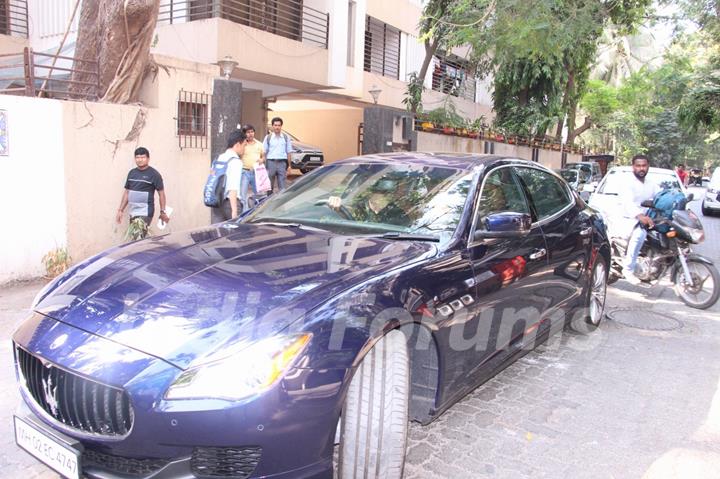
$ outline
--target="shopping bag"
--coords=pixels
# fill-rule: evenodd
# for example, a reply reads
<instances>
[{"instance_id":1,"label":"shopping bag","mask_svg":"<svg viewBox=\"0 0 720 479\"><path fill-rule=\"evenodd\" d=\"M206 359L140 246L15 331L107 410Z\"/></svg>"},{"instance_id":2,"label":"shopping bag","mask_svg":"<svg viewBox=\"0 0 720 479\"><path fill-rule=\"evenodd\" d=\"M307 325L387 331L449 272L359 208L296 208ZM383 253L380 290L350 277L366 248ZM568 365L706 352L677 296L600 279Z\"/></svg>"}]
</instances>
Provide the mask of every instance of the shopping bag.
<instances>
[{"instance_id":1,"label":"shopping bag","mask_svg":"<svg viewBox=\"0 0 720 479\"><path fill-rule=\"evenodd\" d=\"M271 185L270 181L265 165L256 165L254 169L255 178L256 186L258 193L266 192L271 189Z\"/></svg>"}]
</instances>

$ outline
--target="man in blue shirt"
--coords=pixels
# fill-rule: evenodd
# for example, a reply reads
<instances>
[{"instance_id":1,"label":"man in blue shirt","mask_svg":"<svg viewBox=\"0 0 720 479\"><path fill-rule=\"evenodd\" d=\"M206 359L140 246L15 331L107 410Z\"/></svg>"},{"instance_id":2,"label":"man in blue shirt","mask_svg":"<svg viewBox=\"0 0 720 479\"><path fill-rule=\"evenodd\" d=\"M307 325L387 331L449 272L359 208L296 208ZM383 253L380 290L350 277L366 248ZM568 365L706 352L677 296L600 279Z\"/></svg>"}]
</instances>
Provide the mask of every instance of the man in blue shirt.
<instances>
[{"instance_id":1,"label":"man in blue shirt","mask_svg":"<svg viewBox=\"0 0 720 479\"><path fill-rule=\"evenodd\" d=\"M277 183L278 191L281 191L285 189L287 171L291 159L292 145L290 137L282 131L283 120L279 117L274 117L271 122L272 132L265 137L263 144L266 153L267 167L268 175L273 186Z\"/></svg>"}]
</instances>

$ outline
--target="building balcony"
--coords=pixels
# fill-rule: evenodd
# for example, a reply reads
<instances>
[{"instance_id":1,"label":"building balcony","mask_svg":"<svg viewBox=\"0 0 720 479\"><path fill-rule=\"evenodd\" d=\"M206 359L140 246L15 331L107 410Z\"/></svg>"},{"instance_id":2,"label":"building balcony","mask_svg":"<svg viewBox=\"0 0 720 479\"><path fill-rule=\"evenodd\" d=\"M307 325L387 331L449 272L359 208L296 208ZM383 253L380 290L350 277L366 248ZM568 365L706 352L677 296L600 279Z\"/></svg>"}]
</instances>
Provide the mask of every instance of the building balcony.
<instances>
[{"instance_id":1,"label":"building balcony","mask_svg":"<svg viewBox=\"0 0 720 479\"><path fill-rule=\"evenodd\" d=\"M292 90L315 89L328 86L328 38L329 14L308 6L301 0L162 0L158 20L156 43L151 50L155 53L201 63L211 64L228 55L239 62L234 78L267 84L284 86ZM275 94L268 90L266 94Z\"/></svg>"}]
</instances>

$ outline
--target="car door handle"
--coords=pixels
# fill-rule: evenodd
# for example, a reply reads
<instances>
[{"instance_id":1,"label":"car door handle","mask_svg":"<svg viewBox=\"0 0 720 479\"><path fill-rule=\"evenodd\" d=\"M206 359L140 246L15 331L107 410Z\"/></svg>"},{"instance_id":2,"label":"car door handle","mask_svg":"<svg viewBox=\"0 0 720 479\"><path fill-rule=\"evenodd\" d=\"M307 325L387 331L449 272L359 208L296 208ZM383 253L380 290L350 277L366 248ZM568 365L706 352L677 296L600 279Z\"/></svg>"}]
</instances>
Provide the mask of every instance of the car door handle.
<instances>
[{"instance_id":1,"label":"car door handle","mask_svg":"<svg viewBox=\"0 0 720 479\"><path fill-rule=\"evenodd\" d=\"M546 249L542 248L544 249L539 249L534 251L534 252L529 255L529 259L534 260L544 257L547 253Z\"/></svg>"},{"instance_id":2,"label":"car door handle","mask_svg":"<svg viewBox=\"0 0 720 479\"><path fill-rule=\"evenodd\" d=\"M589 236L592 232L593 230L592 226L590 226L588 227L583 229L579 232L580 236Z\"/></svg>"}]
</instances>

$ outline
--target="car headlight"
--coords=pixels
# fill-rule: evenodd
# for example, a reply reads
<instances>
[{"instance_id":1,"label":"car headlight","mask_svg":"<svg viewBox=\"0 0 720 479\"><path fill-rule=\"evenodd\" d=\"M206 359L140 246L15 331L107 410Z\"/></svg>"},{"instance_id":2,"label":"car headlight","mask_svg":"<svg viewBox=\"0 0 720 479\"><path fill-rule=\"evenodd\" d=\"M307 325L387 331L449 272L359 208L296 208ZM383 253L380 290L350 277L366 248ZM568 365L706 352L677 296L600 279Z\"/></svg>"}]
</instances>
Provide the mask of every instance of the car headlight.
<instances>
[{"instance_id":1,"label":"car headlight","mask_svg":"<svg viewBox=\"0 0 720 479\"><path fill-rule=\"evenodd\" d=\"M294 335L278 336L262 340L230 356L189 369L181 374L168 389L164 398L169 400L209 398L232 400L238 400L258 393L270 387L280 379L306 347L312 336L309 332Z\"/></svg>"}]
</instances>

